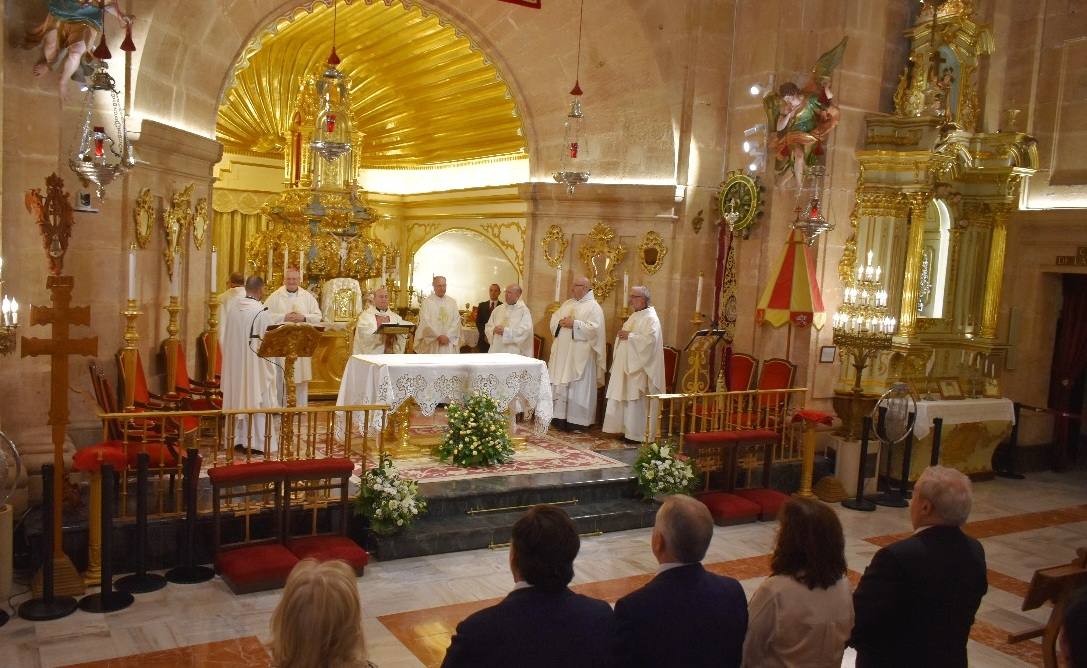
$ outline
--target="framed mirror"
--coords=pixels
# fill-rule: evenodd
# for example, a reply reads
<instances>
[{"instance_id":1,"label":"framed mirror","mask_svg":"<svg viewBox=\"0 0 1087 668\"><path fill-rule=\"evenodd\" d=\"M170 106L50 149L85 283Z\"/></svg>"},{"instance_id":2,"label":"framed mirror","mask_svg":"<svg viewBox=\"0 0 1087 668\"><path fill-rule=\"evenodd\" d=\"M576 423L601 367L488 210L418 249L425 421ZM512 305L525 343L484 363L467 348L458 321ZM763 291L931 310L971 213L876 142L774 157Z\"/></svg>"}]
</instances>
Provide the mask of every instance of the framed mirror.
<instances>
[{"instance_id":1,"label":"framed mirror","mask_svg":"<svg viewBox=\"0 0 1087 668\"><path fill-rule=\"evenodd\" d=\"M664 243L663 239L656 231L648 231L639 244L638 253L638 260L644 272L648 275L655 274L661 267L668 250Z\"/></svg>"},{"instance_id":2,"label":"framed mirror","mask_svg":"<svg viewBox=\"0 0 1087 668\"><path fill-rule=\"evenodd\" d=\"M547 232L541 241L541 245L544 255L545 260L550 267L555 268L561 264L569 243L561 229L558 225L553 224L549 228Z\"/></svg>"},{"instance_id":3,"label":"framed mirror","mask_svg":"<svg viewBox=\"0 0 1087 668\"><path fill-rule=\"evenodd\" d=\"M625 258L627 251L626 247L620 243L613 243L616 235L615 230L603 223L597 223L589 234L586 243L579 249L579 257L592 283L592 287L596 298L600 301L607 299L615 285L615 269Z\"/></svg>"},{"instance_id":4,"label":"framed mirror","mask_svg":"<svg viewBox=\"0 0 1087 668\"><path fill-rule=\"evenodd\" d=\"M151 191L148 187L140 191L136 199L133 214L136 243L140 249L146 248L150 240L155 221L155 213Z\"/></svg>"}]
</instances>

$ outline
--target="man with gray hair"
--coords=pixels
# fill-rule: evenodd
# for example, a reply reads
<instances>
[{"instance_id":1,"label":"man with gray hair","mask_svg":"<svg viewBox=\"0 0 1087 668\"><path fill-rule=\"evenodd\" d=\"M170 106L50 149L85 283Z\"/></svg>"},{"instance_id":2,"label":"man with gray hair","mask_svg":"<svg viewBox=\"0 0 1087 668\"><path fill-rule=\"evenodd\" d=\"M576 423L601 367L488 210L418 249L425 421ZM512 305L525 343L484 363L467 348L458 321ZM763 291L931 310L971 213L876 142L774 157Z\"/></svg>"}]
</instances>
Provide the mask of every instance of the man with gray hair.
<instances>
[{"instance_id":1,"label":"man with gray hair","mask_svg":"<svg viewBox=\"0 0 1087 668\"><path fill-rule=\"evenodd\" d=\"M432 281L433 293L425 298L421 305L414 341L415 353L457 354L460 350L461 319L456 300L447 294L447 277L435 275Z\"/></svg>"},{"instance_id":2,"label":"man with gray hair","mask_svg":"<svg viewBox=\"0 0 1087 668\"><path fill-rule=\"evenodd\" d=\"M961 531L971 508L971 482L962 472L946 467L935 466L925 469L915 484L909 511L914 532L912 536L883 548L876 553L862 577L854 594L855 624L850 642L857 650L856 668L911 666L967 667L966 643L980 602L987 589L987 575L984 551L980 542Z\"/></svg>"},{"instance_id":3,"label":"man with gray hair","mask_svg":"<svg viewBox=\"0 0 1087 668\"><path fill-rule=\"evenodd\" d=\"M511 353L533 358L533 323L531 313L522 299L522 287L516 284L509 284L505 290L505 303L500 302L490 313L484 329L485 338L489 345L487 352L494 353Z\"/></svg>"},{"instance_id":4,"label":"man with gray hair","mask_svg":"<svg viewBox=\"0 0 1087 668\"><path fill-rule=\"evenodd\" d=\"M651 539L651 549L659 565L657 575L643 587L622 598L616 603L615 612L619 633L616 665L627 667L681 666L688 668L740 666L748 621L747 602L743 589L735 579L710 573L701 564L713 536L714 524L709 510L700 501L684 495L668 496L658 511Z\"/></svg>"},{"instance_id":5,"label":"man with gray hair","mask_svg":"<svg viewBox=\"0 0 1087 668\"><path fill-rule=\"evenodd\" d=\"M654 307L650 305L650 293L646 286L634 286L629 293L629 303L633 312L617 333L613 347L613 359L610 378L606 394L607 402L602 431L609 433L622 433L627 441L640 442L646 438L648 402L646 395L665 392L665 378L662 331L660 321ZM654 414L648 438L654 438L656 416Z\"/></svg>"}]
</instances>

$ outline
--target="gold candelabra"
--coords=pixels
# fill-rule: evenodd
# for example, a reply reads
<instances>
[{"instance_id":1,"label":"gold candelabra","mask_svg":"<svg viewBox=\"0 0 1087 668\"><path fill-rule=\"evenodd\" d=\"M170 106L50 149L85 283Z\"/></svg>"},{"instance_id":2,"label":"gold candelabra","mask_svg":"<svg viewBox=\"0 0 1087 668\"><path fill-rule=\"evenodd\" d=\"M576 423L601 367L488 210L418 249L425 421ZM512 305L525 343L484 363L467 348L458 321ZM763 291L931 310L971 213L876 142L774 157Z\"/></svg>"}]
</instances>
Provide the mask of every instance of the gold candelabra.
<instances>
[{"instance_id":1,"label":"gold candelabra","mask_svg":"<svg viewBox=\"0 0 1087 668\"><path fill-rule=\"evenodd\" d=\"M167 329L168 339L163 343L166 355L166 396L172 397L176 396L176 373L180 341L177 336L179 332L179 314L182 309L177 295L169 296L169 302L164 308L169 314Z\"/></svg>"},{"instance_id":2,"label":"gold candelabra","mask_svg":"<svg viewBox=\"0 0 1087 668\"><path fill-rule=\"evenodd\" d=\"M2 294L2 311L0 311L0 355L8 355L16 350L19 303L4 293L4 282L0 279L0 294ZM0 256L0 270L2 270L3 260Z\"/></svg>"},{"instance_id":3,"label":"gold candelabra","mask_svg":"<svg viewBox=\"0 0 1087 668\"><path fill-rule=\"evenodd\" d=\"M206 347L207 364L205 381L208 383L215 383L216 361L218 357L218 344L219 306L217 294L213 291L209 293L207 302L208 310Z\"/></svg>"},{"instance_id":4,"label":"gold candelabra","mask_svg":"<svg viewBox=\"0 0 1087 668\"><path fill-rule=\"evenodd\" d=\"M862 374L870 359L879 352L890 348L897 323L895 318L889 316L887 309L887 294L882 285L882 267L872 265L873 252L868 251L866 265L857 268L856 277L852 285L844 288L843 303L833 317L833 343L850 355L856 375L852 391L856 396L862 393Z\"/></svg>"},{"instance_id":5,"label":"gold candelabra","mask_svg":"<svg viewBox=\"0 0 1087 668\"><path fill-rule=\"evenodd\" d=\"M136 368L136 356L138 348L139 335L136 325L138 317L142 314L135 299L128 299L125 309L121 311L121 315L126 319L126 324L123 339L124 343L121 353L121 361L123 366L125 378L130 380L124 384L124 411L130 411L134 409L135 384L131 379L135 378Z\"/></svg>"}]
</instances>

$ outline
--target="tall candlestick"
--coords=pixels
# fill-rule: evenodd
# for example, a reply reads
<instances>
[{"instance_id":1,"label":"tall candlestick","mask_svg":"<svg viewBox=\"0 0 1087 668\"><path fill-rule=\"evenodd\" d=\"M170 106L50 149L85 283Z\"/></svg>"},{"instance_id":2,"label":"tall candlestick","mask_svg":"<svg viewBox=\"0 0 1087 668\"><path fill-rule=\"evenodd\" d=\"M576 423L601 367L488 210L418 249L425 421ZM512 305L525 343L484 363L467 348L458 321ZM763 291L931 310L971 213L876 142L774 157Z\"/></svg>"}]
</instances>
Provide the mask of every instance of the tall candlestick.
<instances>
[{"instance_id":1,"label":"tall candlestick","mask_svg":"<svg viewBox=\"0 0 1087 668\"><path fill-rule=\"evenodd\" d=\"M701 312L701 304L703 285L703 272L699 272L697 285L696 292L696 297L695 312Z\"/></svg>"},{"instance_id":2,"label":"tall candlestick","mask_svg":"<svg viewBox=\"0 0 1087 668\"><path fill-rule=\"evenodd\" d=\"M623 304L628 300L629 290L629 278L628 274L624 271L623 278Z\"/></svg>"},{"instance_id":3,"label":"tall candlestick","mask_svg":"<svg viewBox=\"0 0 1087 668\"><path fill-rule=\"evenodd\" d=\"M382 268L381 277L381 284L384 285L387 279L387 256L382 254L382 259L381 264Z\"/></svg>"},{"instance_id":4,"label":"tall candlestick","mask_svg":"<svg viewBox=\"0 0 1087 668\"><path fill-rule=\"evenodd\" d=\"M130 247L128 255L128 269L127 298L130 300L136 300L136 262L135 247L134 245Z\"/></svg>"},{"instance_id":5,"label":"tall candlestick","mask_svg":"<svg viewBox=\"0 0 1087 668\"><path fill-rule=\"evenodd\" d=\"M211 260L211 275L209 287L209 292L214 292L217 282L217 250L213 245L210 252Z\"/></svg>"},{"instance_id":6,"label":"tall candlestick","mask_svg":"<svg viewBox=\"0 0 1087 668\"><path fill-rule=\"evenodd\" d=\"M272 277L273 271L273 249L269 247L267 255L266 267L266 271L265 282L270 282Z\"/></svg>"},{"instance_id":7,"label":"tall candlestick","mask_svg":"<svg viewBox=\"0 0 1087 668\"><path fill-rule=\"evenodd\" d=\"M304 251L300 249L299 254L299 258L298 262L300 277L300 282L304 277Z\"/></svg>"},{"instance_id":8,"label":"tall candlestick","mask_svg":"<svg viewBox=\"0 0 1087 668\"><path fill-rule=\"evenodd\" d=\"M554 302L560 302L561 298L562 268L560 264L557 268L556 273L554 292Z\"/></svg>"},{"instance_id":9,"label":"tall candlestick","mask_svg":"<svg viewBox=\"0 0 1087 668\"><path fill-rule=\"evenodd\" d=\"M179 287L181 280L180 274L179 257L175 255L173 259L173 279L170 283L170 287L169 296L174 297L179 297Z\"/></svg>"},{"instance_id":10,"label":"tall candlestick","mask_svg":"<svg viewBox=\"0 0 1087 668\"><path fill-rule=\"evenodd\" d=\"M284 280L288 268L289 256L288 248L284 247L283 254L283 274Z\"/></svg>"}]
</instances>

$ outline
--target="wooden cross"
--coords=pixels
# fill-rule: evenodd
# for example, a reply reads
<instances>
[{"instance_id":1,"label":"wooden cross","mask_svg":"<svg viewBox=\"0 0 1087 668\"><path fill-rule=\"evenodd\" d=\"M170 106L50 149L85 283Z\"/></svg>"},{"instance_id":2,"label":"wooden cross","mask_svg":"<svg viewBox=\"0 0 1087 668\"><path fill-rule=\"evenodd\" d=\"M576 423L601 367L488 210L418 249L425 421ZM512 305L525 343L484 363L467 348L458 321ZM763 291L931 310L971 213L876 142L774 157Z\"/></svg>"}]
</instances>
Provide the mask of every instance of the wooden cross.
<instances>
[{"instance_id":1,"label":"wooden cross","mask_svg":"<svg viewBox=\"0 0 1087 668\"><path fill-rule=\"evenodd\" d=\"M65 481L63 455L63 449L69 416L68 399L69 375L68 355L93 356L97 354L97 337L74 339L69 337L70 326L88 326L90 322L90 306L74 307L70 305L74 280L72 276L50 275L47 279L47 287L51 293L51 306L31 306L30 325L52 325L52 339L21 337L21 356L51 356L51 391L48 423L52 428L52 438L54 449L54 520L53 524L54 540L54 558L62 557L61 525L62 495Z\"/></svg>"}]
</instances>

